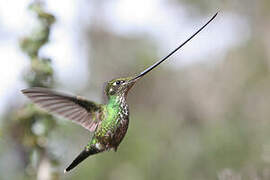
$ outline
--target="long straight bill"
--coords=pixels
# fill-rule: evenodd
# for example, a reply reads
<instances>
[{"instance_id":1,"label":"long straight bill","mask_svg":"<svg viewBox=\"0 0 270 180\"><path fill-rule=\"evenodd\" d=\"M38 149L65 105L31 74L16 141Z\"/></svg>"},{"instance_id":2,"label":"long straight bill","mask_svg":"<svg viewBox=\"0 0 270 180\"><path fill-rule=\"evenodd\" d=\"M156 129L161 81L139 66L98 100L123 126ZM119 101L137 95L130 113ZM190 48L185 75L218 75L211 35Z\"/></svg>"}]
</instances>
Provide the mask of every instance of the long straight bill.
<instances>
[{"instance_id":1,"label":"long straight bill","mask_svg":"<svg viewBox=\"0 0 270 180\"><path fill-rule=\"evenodd\" d=\"M135 80L143 76L149 72L160 64L167 59L182 47L194 37L208 25L217 15L218 13L219 12L215 13L213 17L205 24L191 36L184 42L171 52L166 56L148 68L142 72L137 76L133 79L131 80Z\"/></svg>"}]
</instances>

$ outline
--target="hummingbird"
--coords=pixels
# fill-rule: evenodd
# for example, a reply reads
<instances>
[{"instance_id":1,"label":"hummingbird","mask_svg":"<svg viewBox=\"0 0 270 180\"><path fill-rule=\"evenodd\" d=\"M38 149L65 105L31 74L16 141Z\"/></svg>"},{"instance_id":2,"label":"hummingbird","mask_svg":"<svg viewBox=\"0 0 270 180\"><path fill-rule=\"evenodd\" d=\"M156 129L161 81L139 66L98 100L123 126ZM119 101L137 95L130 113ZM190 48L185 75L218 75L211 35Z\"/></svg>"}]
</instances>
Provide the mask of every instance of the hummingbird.
<instances>
[{"instance_id":1,"label":"hummingbird","mask_svg":"<svg viewBox=\"0 0 270 180\"><path fill-rule=\"evenodd\" d=\"M107 97L107 103L101 104L88 100L80 96L74 96L67 94L56 92L52 90L44 88L36 87L21 90L23 94L30 98L33 102L49 112L59 115L76 123L84 127L93 134L91 139L81 152L63 172L67 172L71 170L88 157L95 154L113 149L116 152L119 145L123 139L128 129L129 121L129 107L127 103L127 95L129 91L139 79L140 79L155 68L160 64L171 56L194 37L202 30L217 16L218 12L217 12L199 29L185 41L163 58L141 72L133 76L113 79L107 83L104 92Z\"/></svg>"}]
</instances>

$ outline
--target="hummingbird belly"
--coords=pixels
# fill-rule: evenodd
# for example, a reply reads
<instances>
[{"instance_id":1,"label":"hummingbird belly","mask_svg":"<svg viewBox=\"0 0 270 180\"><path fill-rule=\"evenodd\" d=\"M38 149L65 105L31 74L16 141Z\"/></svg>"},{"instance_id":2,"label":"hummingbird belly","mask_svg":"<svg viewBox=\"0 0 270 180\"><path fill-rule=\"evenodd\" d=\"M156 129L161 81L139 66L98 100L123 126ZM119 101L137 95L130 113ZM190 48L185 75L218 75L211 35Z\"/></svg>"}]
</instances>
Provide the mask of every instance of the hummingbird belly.
<instances>
[{"instance_id":1,"label":"hummingbird belly","mask_svg":"<svg viewBox=\"0 0 270 180\"><path fill-rule=\"evenodd\" d=\"M112 140L111 145L114 149L116 151L119 144L120 144L124 137L127 131L129 123L129 117L127 116L126 118L122 119L121 119L113 136Z\"/></svg>"},{"instance_id":2,"label":"hummingbird belly","mask_svg":"<svg viewBox=\"0 0 270 180\"><path fill-rule=\"evenodd\" d=\"M127 131L129 123L129 112L128 105L125 103L120 103L115 107L110 109L109 107L107 110L107 114L105 119L100 123L94 136L102 146L99 146L104 148L104 150L108 150L112 148L116 151L119 144L120 144L124 137Z\"/></svg>"},{"instance_id":3,"label":"hummingbird belly","mask_svg":"<svg viewBox=\"0 0 270 180\"><path fill-rule=\"evenodd\" d=\"M127 131L129 123L129 110L128 105L125 100L124 98L122 99L119 107L120 107L119 109L117 123L117 127L114 134L113 135L112 141L111 143L114 148L115 152L116 151L119 144L120 144L124 137Z\"/></svg>"},{"instance_id":4,"label":"hummingbird belly","mask_svg":"<svg viewBox=\"0 0 270 180\"><path fill-rule=\"evenodd\" d=\"M97 139L96 145L98 146L98 149L103 150L108 150L112 148L116 151L119 144L120 144L124 137L126 133L128 128L129 120L128 115L126 118L119 120L119 121L116 126L116 127L108 129L104 135L100 135L102 134L97 132L95 135L95 139ZM102 131L102 128L99 130ZM104 132L104 129L103 130Z\"/></svg>"}]
</instances>

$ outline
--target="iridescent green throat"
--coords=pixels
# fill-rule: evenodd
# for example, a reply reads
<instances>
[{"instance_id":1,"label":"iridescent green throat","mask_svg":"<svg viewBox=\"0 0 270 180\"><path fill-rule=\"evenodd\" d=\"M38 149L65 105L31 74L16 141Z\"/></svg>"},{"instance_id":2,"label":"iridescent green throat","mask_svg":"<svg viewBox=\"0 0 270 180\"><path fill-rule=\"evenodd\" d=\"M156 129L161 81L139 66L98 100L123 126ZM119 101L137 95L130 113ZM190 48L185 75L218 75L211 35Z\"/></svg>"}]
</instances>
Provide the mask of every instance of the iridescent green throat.
<instances>
[{"instance_id":1,"label":"iridescent green throat","mask_svg":"<svg viewBox=\"0 0 270 180\"><path fill-rule=\"evenodd\" d=\"M120 111L120 107L121 101L120 102L121 97L119 96L114 95L116 96L111 96L109 97L109 101L107 105L107 117L106 119L111 122L111 121L116 120L116 117L119 111Z\"/></svg>"},{"instance_id":2,"label":"iridescent green throat","mask_svg":"<svg viewBox=\"0 0 270 180\"><path fill-rule=\"evenodd\" d=\"M100 127L102 128L98 129L99 132L97 133L99 137L100 136L104 136L109 129L114 129L117 125L119 119L118 117L121 106L121 100L120 102L121 97L117 96L110 96L109 99L108 103L105 108L106 108L106 113L105 118L102 122L102 123Z\"/></svg>"}]
</instances>

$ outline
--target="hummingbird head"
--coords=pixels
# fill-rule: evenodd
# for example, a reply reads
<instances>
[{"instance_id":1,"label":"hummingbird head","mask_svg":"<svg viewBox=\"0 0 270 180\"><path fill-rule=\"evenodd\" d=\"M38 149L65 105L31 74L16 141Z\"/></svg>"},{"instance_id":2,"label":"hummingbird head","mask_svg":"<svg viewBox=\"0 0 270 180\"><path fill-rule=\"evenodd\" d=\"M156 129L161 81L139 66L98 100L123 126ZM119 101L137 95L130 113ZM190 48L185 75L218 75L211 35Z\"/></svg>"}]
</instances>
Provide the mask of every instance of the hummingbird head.
<instances>
[{"instance_id":1,"label":"hummingbird head","mask_svg":"<svg viewBox=\"0 0 270 180\"><path fill-rule=\"evenodd\" d=\"M111 96L117 95L118 96L124 95L126 96L129 91L136 82L146 74L151 71L155 67L150 67L145 70L137 75L129 77L123 78L117 78L112 80L107 83L105 90L105 92L108 97Z\"/></svg>"},{"instance_id":2,"label":"hummingbird head","mask_svg":"<svg viewBox=\"0 0 270 180\"><path fill-rule=\"evenodd\" d=\"M112 80L107 83L105 90L105 92L108 97L113 96L118 96L127 95L128 92L135 83L138 80L131 77L128 77L124 78L117 78Z\"/></svg>"},{"instance_id":3,"label":"hummingbird head","mask_svg":"<svg viewBox=\"0 0 270 180\"><path fill-rule=\"evenodd\" d=\"M108 97L113 96L121 96L124 95L125 97L134 84L146 74L156 67L157 65L154 67L152 66L148 68L142 72L137 75L129 77L123 78L117 78L112 80L107 83L105 90L105 92Z\"/></svg>"}]
</instances>

